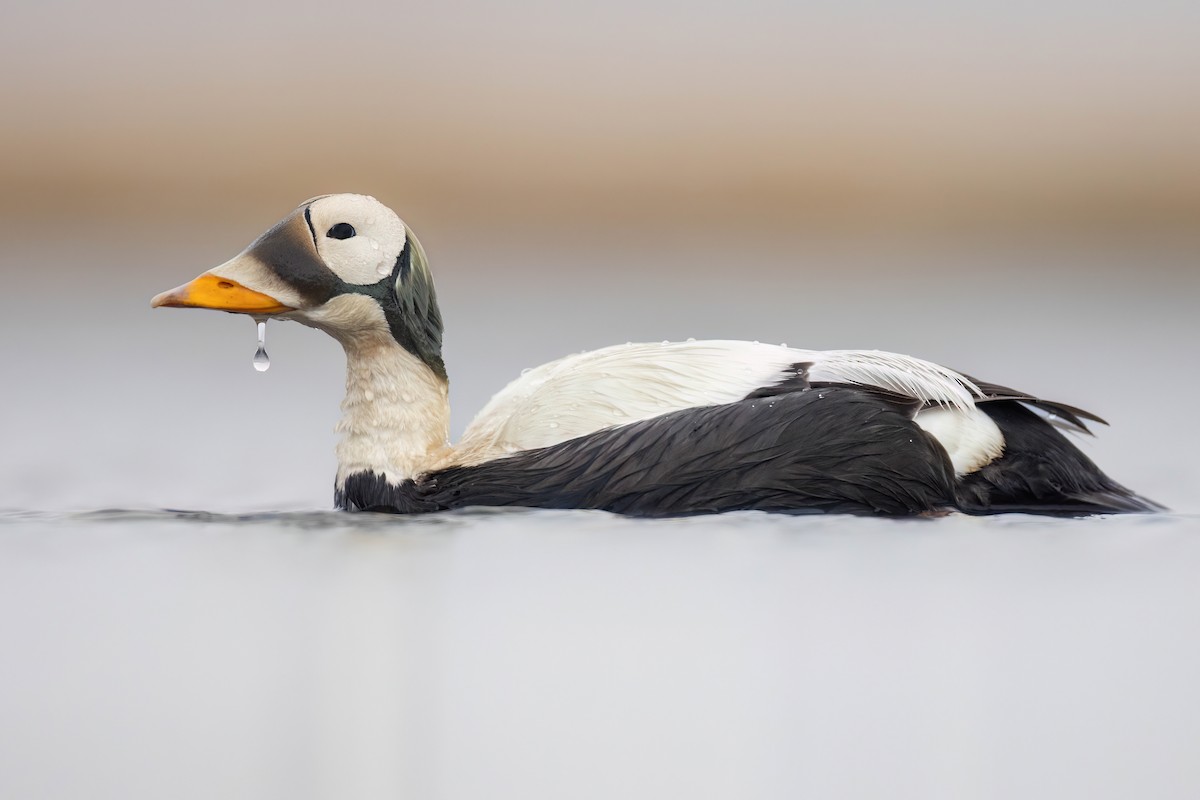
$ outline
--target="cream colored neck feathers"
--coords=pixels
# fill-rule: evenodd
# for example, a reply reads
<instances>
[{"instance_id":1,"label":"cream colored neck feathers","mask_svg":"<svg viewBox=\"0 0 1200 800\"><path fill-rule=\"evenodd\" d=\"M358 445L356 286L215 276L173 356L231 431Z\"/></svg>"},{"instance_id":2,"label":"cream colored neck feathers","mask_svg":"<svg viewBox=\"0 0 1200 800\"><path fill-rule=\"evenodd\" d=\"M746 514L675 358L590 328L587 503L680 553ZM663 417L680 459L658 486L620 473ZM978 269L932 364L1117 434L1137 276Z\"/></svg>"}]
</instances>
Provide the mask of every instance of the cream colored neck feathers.
<instances>
[{"instance_id":1,"label":"cream colored neck feathers","mask_svg":"<svg viewBox=\"0 0 1200 800\"><path fill-rule=\"evenodd\" d=\"M346 396L342 404L343 417L336 428L343 436L337 447L338 468L337 481L339 487L352 473L373 471L383 475L393 484L416 476L440 464L449 453L449 416L448 385L418 359L399 346L389 334L367 338L360 337L343 342L347 358Z\"/></svg>"},{"instance_id":2,"label":"cream colored neck feathers","mask_svg":"<svg viewBox=\"0 0 1200 800\"><path fill-rule=\"evenodd\" d=\"M348 476L361 472L376 472L395 484L443 465L450 454L448 384L392 337L377 302L360 295L344 295L329 302L319 310L293 316L297 321L329 332L344 346L347 362L346 394L342 404L343 417L335 429L343 435L336 451L338 461L337 486L341 487Z\"/></svg>"}]
</instances>

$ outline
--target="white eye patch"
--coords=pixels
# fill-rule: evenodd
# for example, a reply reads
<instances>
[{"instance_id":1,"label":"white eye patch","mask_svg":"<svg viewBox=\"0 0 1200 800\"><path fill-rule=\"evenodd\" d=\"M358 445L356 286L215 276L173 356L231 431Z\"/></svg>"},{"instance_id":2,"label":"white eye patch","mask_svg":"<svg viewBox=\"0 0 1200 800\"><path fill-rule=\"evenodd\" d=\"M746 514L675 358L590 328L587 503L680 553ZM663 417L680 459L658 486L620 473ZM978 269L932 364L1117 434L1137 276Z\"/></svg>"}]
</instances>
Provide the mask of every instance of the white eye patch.
<instances>
[{"instance_id":1,"label":"white eye patch","mask_svg":"<svg viewBox=\"0 0 1200 800\"><path fill-rule=\"evenodd\" d=\"M318 253L326 265L346 283L357 285L373 284L390 275L406 241L405 226L395 213L371 197L351 194L339 194L316 199L306 211Z\"/></svg>"}]
</instances>

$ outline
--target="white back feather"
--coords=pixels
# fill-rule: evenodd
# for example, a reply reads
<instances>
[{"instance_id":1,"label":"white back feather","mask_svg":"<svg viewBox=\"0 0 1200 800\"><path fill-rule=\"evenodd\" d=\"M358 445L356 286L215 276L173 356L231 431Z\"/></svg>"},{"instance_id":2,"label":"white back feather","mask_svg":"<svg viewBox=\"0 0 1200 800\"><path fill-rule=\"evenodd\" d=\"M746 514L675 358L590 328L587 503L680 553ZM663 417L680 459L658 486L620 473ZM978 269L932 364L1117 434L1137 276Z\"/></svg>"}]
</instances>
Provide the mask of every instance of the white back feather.
<instances>
[{"instance_id":1,"label":"white back feather","mask_svg":"<svg viewBox=\"0 0 1200 800\"><path fill-rule=\"evenodd\" d=\"M600 430L692 407L717 405L739 401L757 389L776 385L794 374L794 364L809 363L809 380L877 387L912 399L970 411L979 389L957 372L913 357L879 351L811 351L743 341L713 340L689 342L626 344L569 356L528 371L493 397L467 429L455 452L460 463L475 463L526 449L545 447Z\"/></svg>"},{"instance_id":2,"label":"white back feather","mask_svg":"<svg viewBox=\"0 0 1200 800\"><path fill-rule=\"evenodd\" d=\"M884 389L912 399L953 407L966 412L974 407L974 399L983 395L976 385L964 376L941 366L909 356L879 351L837 350L818 352L809 379L819 382L838 382Z\"/></svg>"}]
</instances>

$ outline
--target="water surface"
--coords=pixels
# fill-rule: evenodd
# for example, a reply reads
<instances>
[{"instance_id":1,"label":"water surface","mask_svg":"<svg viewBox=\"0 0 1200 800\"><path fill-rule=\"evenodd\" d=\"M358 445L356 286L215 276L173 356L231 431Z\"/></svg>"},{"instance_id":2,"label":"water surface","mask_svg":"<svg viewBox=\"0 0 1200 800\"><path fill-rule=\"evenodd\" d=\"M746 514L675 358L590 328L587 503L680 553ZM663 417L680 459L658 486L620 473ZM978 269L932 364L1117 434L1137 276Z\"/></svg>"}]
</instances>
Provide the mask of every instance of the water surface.
<instances>
[{"instance_id":1,"label":"water surface","mask_svg":"<svg viewBox=\"0 0 1200 800\"><path fill-rule=\"evenodd\" d=\"M0 516L0 795L7 797L341 798L348 797L538 798L683 797L1188 797L1200 782L1200 592L1200 518L1190 514L1049 521L1025 516L904 521L737 513L714 518L638 521L598 512L467 511L410 519L313 511L239 513L107 510L82 513L7 512Z\"/></svg>"}]
</instances>

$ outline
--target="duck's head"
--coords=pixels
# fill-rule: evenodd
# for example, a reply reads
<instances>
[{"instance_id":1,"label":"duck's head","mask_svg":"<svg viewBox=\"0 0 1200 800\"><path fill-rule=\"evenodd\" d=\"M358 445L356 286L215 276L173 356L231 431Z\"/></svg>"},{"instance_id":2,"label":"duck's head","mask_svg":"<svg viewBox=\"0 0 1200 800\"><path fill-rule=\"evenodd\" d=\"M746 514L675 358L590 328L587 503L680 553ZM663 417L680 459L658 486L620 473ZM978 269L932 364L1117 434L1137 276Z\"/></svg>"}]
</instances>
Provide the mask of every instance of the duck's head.
<instances>
[{"instance_id":1,"label":"duck's head","mask_svg":"<svg viewBox=\"0 0 1200 800\"><path fill-rule=\"evenodd\" d=\"M372 197L354 194L335 194L311 198L271 228L238 255L185 284L152 298L152 307L206 308L250 315L293 320L321 329L345 343L388 335L444 378L445 372L441 354L442 322L425 253L407 225L391 210Z\"/></svg>"}]
</instances>

